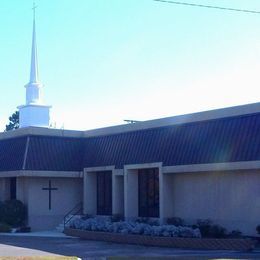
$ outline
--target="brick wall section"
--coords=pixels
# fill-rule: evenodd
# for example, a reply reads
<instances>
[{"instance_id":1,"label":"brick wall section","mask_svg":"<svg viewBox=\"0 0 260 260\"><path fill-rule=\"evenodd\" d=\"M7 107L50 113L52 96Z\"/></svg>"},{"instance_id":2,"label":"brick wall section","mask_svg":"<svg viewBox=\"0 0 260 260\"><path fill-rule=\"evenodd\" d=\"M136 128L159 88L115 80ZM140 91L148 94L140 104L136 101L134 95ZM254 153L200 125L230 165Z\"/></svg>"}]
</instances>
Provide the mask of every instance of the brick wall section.
<instances>
[{"instance_id":1,"label":"brick wall section","mask_svg":"<svg viewBox=\"0 0 260 260\"><path fill-rule=\"evenodd\" d=\"M175 248L190 249L220 250L229 250L248 251L253 249L255 245L255 241L248 239L209 239L187 238L159 237L154 237L142 235L127 235L115 233L101 232L88 231L73 229L66 228L64 232L67 235L79 237L83 239L89 240L104 241L118 243L143 245L148 246L171 247Z\"/></svg>"}]
</instances>

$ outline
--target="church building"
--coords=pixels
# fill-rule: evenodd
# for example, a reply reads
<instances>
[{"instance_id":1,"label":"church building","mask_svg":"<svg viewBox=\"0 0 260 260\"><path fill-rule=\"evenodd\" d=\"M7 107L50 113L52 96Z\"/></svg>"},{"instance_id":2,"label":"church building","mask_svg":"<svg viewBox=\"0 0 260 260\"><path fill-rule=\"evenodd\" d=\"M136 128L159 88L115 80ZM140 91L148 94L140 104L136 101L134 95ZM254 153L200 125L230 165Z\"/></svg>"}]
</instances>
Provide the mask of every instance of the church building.
<instances>
[{"instance_id":1,"label":"church building","mask_svg":"<svg viewBox=\"0 0 260 260\"><path fill-rule=\"evenodd\" d=\"M130 220L139 217L157 218L163 223L167 218L179 217L192 224L198 219L211 219L214 223L222 225L230 231L237 229L248 235L256 235L256 226L260 224L260 102L251 104L153 120L86 131L74 131L49 128L49 106L43 103L42 88L38 75L35 24L34 20L30 80L26 86L26 104L19 107L21 128L0 134L0 201L18 199L25 203L28 209L28 225L34 230L46 230L53 229L63 221L63 217L77 205L82 204L84 214L101 215L120 214Z\"/></svg>"}]
</instances>

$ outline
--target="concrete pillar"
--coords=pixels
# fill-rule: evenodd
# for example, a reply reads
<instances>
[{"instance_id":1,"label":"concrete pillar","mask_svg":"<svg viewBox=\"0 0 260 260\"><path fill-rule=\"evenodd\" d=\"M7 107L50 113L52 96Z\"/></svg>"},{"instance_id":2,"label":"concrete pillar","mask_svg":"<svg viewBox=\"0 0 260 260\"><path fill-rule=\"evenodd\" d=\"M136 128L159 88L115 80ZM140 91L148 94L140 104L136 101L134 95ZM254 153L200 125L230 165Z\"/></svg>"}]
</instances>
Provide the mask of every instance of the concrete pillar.
<instances>
[{"instance_id":1,"label":"concrete pillar","mask_svg":"<svg viewBox=\"0 0 260 260\"><path fill-rule=\"evenodd\" d=\"M84 174L84 189L83 208L83 213L86 214L91 214L95 215L97 212L97 190L96 173L94 172L89 172L85 171Z\"/></svg>"},{"instance_id":2,"label":"concrete pillar","mask_svg":"<svg viewBox=\"0 0 260 260\"><path fill-rule=\"evenodd\" d=\"M17 177L16 182L16 196L17 200L18 200L22 201L26 206L28 202L28 195L27 182L27 178L23 177Z\"/></svg>"},{"instance_id":3,"label":"concrete pillar","mask_svg":"<svg viewBox=\"0 0 260 260\"><path fill-rule=\"evenodd\" d=\"M162 170L159 170L159 185L160 189L159 193L160 199L160 222L163 223L164 223L167 218L172 217L173 217L174 212L173 207L173 187L172 183L173 179L172 176L165 174L163 174Z\"/></svg>"},{"instance_id":4,"label":"concrete pillar","mask_svg":"<svg viewBox=\"0 0 260 260\"><path fill-rule=\"evenodd\" d=\"M124 176L124 204L125 216L126 220L130 220L135 218L138 217L138 170L136 169L125 169Z\"/></svg>"},{"instance_id":5,"label":"concrete pillar","mask_svg":"<svg viewBox=\"0 0 260 260\"><path fill-rule=\"evenodd\" d=\"M112 214L118 214L123 215L124 213L124 177L122 176L115 175L113 171L112 176Z\"/></svg>"}]
</instances>

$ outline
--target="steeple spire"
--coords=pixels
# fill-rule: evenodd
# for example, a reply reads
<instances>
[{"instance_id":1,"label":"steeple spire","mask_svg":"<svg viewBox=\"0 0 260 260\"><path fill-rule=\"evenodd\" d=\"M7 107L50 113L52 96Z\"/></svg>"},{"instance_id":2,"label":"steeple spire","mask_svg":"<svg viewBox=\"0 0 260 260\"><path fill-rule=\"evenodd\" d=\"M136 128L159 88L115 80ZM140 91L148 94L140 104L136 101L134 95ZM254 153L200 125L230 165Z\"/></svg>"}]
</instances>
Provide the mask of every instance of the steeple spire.
<instances>
[{"instance_id":1,"label":"steeple spire","mask_svg":"<svg viewBox=\"0 0 260 260\"><path fill-rule=\"evenodd\" d=\"M33 2L33 27L32 42L31 59L31 64L30 79L30 83L37 83L38 81L38 68L37 53L36 36L35 16L35 10L37 6Z\"/></svg>"},{"instance_id":2,"label":"steeple spire","mask_svg":"<svg viewBox=\"0 0 260 260\"><path fill-rule=\"evenodd\" d=\"M42 104L42 95L41 91L42 85L39 81L38 72L37 48L36 41L36 35L35 10L37 6L33 2L33 9L32 7L33 13L33 25L31 55L31 61L30 76L29 83L25 86L26 88L26 104Z\"/></svg>"},{"instance_id":3,"label":"steeple spire","mask_svg":"<svg viewBox=\"0 0 260 260\"><path fill-rule=\"evenodd\" d=\"M45 105L42 98L42 85L39 80L38 73L38 65L37 54L36 37L35 14L36 5L33 2L33 29L32 38L31 61L31 66L29 83L25 85L26 91L26 104L18 107L19 111L19 119L20 127L27 127L31 126L44 127L49 127L49 120L50 116L49 115L51 106Z\"/></svg>"}]
</instances>

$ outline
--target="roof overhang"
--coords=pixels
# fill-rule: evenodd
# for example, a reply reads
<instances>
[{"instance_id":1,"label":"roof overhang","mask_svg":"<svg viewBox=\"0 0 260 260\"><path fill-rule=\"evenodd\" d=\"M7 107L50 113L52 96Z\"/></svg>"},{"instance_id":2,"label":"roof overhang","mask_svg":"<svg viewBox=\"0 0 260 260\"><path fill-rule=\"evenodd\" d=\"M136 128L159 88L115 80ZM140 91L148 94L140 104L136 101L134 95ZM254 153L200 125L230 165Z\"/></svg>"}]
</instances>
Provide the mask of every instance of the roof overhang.
<instances>
[{"instance_id":1,"label":"roof overhang","mask_svg":"<svg viewBox=\"0 0 260 260\"><path fill-rule=\"evenodd\" d=\"M0 172L0 178L21 177L45 177L52 178L50 177L61 178L83 178L83 172L63 171L29 171L21 170L19 171L10 171Z\"/></svg>"},{"instance_id":2,"label":"roof overhang","mask_svg":"<svg viewBox=\"0 0 260 260\"><path fill-rule=\"evenodd\" d=\"M229 171L250 170L260 170L260 161L244 161L242 162L235 162L219 163L199 164L186 165L168 166L164 166L163 168L163 172L164 174L183 173L204 172L223 171Z\"/></svg>"}]
</instances>

